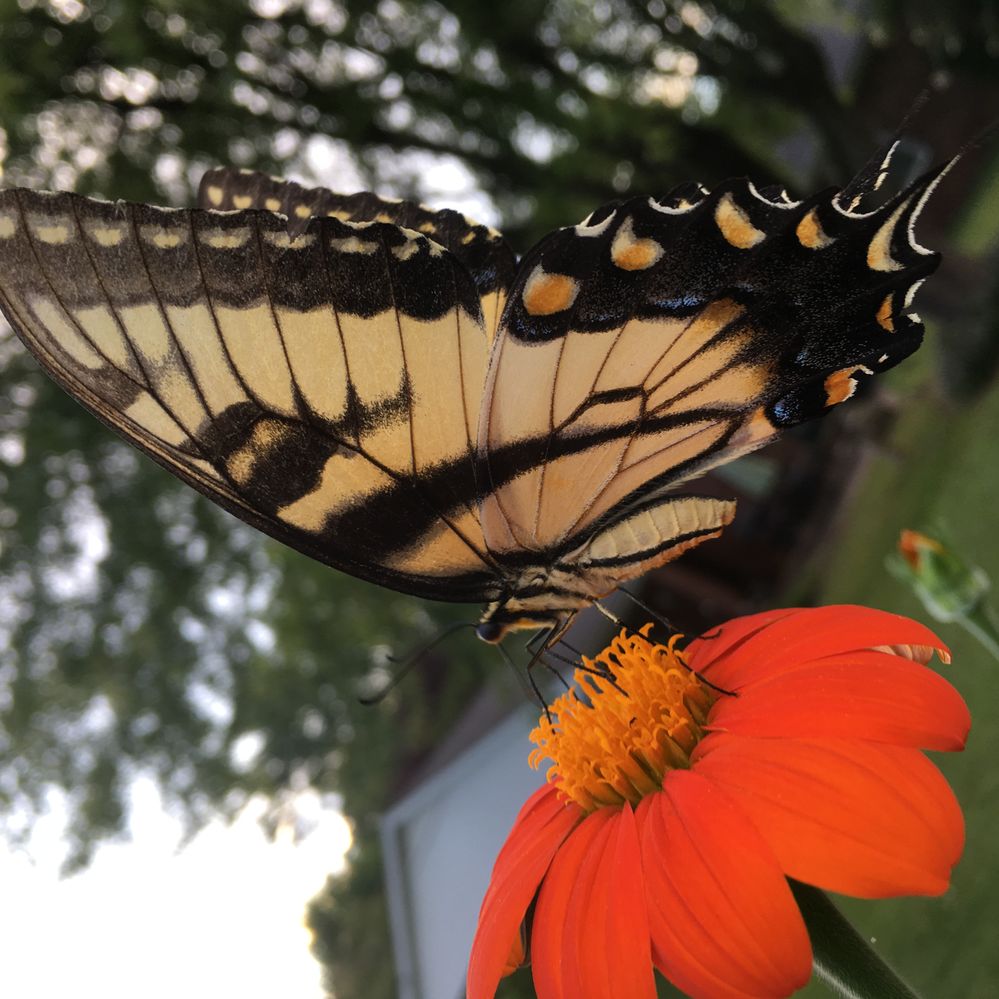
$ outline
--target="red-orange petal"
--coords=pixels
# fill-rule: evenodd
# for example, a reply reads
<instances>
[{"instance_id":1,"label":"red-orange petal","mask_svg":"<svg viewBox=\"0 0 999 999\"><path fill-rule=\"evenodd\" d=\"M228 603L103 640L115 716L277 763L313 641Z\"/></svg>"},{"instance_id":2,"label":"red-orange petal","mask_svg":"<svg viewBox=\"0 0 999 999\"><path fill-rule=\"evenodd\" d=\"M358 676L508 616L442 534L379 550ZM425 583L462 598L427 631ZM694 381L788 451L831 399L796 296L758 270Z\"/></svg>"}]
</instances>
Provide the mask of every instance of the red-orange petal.
<instances>
[{"instance_id":1,"label":"red-orange petal","mask_svg":"<svg viewBox=\"0 0 999 999\"><path fill-rule=\"evenodd\" d=\"M964 826L959 804L938 769L918 750L843 740L759 739L716 732L701 742L693 755L696 772L720 786L739 804L772 848L786 875L828 890L869 898L911 894L937 895L948 889L950 872L963 850Z\"/></svg>"},{"instance_id":2,"label":"red-orange petal","mask_svg":"<svg viewBox=\"0 0 999 999\"><path fill-rule=\"evenodd\" d=\"M610 834L603 850L590 854L586 862L597 866L588 895L570 908L565 930L567 940L577 940L580 972L580 999L656 999L656 990L640 850L635 816L630 805L624 804L610 824Z\"/></svg>"},{"instance_id":3,"label":"red-orange petal","mask_svg":"<svg viewBox=\"0 0 999 999\"><path fill-rule=\"evenodd\" d=\"M733 651L755 634L781 618L800 613L800 608L782 608L734 618L714 628L709 628L706 632L690 641L685 648L689 661L696 659L698 664L697 669L702 672L718 659Z\"/></svg>"},{"instance_id":4,"label":"red-orange petal","mask_svg":"<svg viewBox=\"0 0 999 999\"><path fill-rule=\"evenodd\" d=\"M790 668L786 673L747 686L735 697L720 697L713 707L709 719L710 728L744 735L795 738L854 738L918 748L951 751L963 749L970 726L970 714L963 699L953 686L932 670L913 661L885 652L858 651Z\"/></svg>"},{"instance_id":5,"label":"red-orange petal","mask_svg":"<svg viewBox=\"0 0 999 999\"><path fill-rule=\"evenodd\" d=\"M582 813L578 806L561 801L556 785L546 784L530 797L521 810L497 858L481 909L470 958L467 979L467 999L492 999L502 975L509 970L507 964L524 916L559 847L580 820Z\"/></svg>"},{"instance_id":6,"label":"red-orange petal","mask_svg":"<svg viewBox=\"0 0 999 999\"><path fill-rule=\"evenodd\" d=\"M724 689L740 690L750 683L760 682L797 664L840 654L886 646L930 646L940 650L947 656L946 646L924 625L899 615L864 607L848 605L834 605L820 608L800 609L780 614L776 612L737 619L720 627L718 638L700 638L688 646L688 660L690 667ZM728 642L730 627L742 638L735 642ZM716 651L711 650L711 641L727 643ZM757 619L763 619L763 627L756 627Z\"/></svg>"},{"instance_id":7,"label":"red-orange petal","mask_svg":"<svg viewBox=\"0 0 999 999\"><path fill-rule=\"evenodd\" d=\"M637 830L630 805L617 809L602 809L588 816L570 837L553 862L537 899L532 936L532 955L535 987L539 999L655 999L656 995Z\"/></svg>"},{"instance_id":8,"label":"red-orange petal","mask_svg":"<svg viewBox=\"0 0 999 999\"><path fill-rule=\"evenodd\" d=\"M586 861L593 854L599 854L609 838L611 823L618 810L604 808L590 814L575 828L554 857L540 890L534 912L531 942L533 980L538 999L577 999L579 992L579 960L574 941L566 939L566 925L572 906L578 904L581 895L588 893L596 874L596 863Z\"/></svg>"},{"instance_id":9,"label":"red-orange petal","mask_svg":"<svg viewBox=\"0 0 999 999\"><path fill-rule=\"evenodd\" d=\"M811 973L811 949L803 921L773 852L738 805L716 786L693 771L673 771L665 778L663 792L641 800L637 812L650 925L656 964L684 992L706 999L741 999L786 996L805 984Z\"/></svg>"}]
</instances>

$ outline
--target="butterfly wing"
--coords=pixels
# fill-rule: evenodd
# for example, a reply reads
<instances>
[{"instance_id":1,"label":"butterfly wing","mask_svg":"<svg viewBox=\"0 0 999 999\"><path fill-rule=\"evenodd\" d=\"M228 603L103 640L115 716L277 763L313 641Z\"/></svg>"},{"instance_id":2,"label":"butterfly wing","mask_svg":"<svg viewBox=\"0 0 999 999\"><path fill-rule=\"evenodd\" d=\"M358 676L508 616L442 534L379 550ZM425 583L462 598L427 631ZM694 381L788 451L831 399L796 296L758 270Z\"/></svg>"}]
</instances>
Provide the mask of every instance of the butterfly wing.
<instances>
[{"instance_id":1,"label":"butterfly wing","mask_svg":"<svg viewBox=\"0 0 999 999\"><path fill-rule=\"evenodd\" d=\"M171 210L20 190L0 191L0 305L13 327L51 375L90 410L177 475L247 522L319 560L389 587L438 599L479 601L492 596L495 576L477 517L474 441L488 355L477 288L455 256L425 236L389 223L354 224L334 218L310 219L292 235L284 217L267 211Z\"/></svg>"},{"instance_id":2,"label":"butterfly wing","mask_svg":"<svg viewBox=\"0 0 999 999\"><path fill-rule=\"evenodd\" d=\"M569 565L595 561L648 567L655 551L671 551L671 518L677 513L676 535L714 536L731 517L732 506L661 494L696 474L759 447L790 425L821 414L851 396L859 377L883 371L917 349L923 327L907 310L914 286L935 268L938 257L914 243L911 226L938 175L924 177L879 210L863 215L841 205L834 190L800 203L764 197L745 181L732 181L709 193L691 185L662 200L637 198L598 210L583 223L548 236L524 258L511 291L491 360L478 439L490 494L483 503L482 520L487 546L503 561L534 551L542 562L564 557ZM640 506L646 529L635 539L633 518Z\"/></svg>"},{"instance_id":3,"label":"butterfly wing","mask_svg":"<svg viewBox=\"0 0 999 999\"><path fill-rule=\"evenodd\" d=\"M351 222L386 222L422 233L450 251L470 273L479 295L487 333L492 340L516 270L515 255L497 230L478 223L451 209L435 210L412 201L384 198L369 192L341 195L323 187L310 188L262 173L223 167L207 171L199 186L198 207L221 210L264 209L286 215L291 233L303 229L312 217L332 217Z\"/></svg>"}]
</instances>

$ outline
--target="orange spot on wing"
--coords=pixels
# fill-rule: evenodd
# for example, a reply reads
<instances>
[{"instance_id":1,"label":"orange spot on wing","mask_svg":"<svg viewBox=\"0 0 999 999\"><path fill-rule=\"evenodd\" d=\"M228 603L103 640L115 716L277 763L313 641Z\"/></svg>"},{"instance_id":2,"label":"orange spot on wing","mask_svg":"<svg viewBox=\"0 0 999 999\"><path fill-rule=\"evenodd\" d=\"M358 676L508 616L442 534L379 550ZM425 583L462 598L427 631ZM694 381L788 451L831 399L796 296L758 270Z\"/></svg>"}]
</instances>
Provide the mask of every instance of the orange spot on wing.
<instances>
[{"instance_id":1,"label":"orange spot on wing","mask_svg":"<svg viewBox=\"0 0 999 999\"><path fill-rule=\"evenodd\" d=\"M641 239L620 250L613 257L613 262L619 267L626 270L636 270L645 269L653 265L659 259L662 254L661 246L653 240Z\"/></svg>"},{"instance_id":2,"label":"orange spot on wing","mask_svg":"<svg viewBox=\"0 0 999 999\"><path fill-rule=\"evenodd\" d=\"M888 294L884 300L877 313L876 318L880 326L889 332L894 332L894 326L892 317L893 307L893 294Z\"/></svg>"},{"instance_id":3,"label":"orange spot on wing","mask_svg":"<svg viewBox=\"0 0 999 999\"><path fill-rule=\"evenodd\" d=\"M545 273L539 268L531 276L525 285L522 297L525 309L531 315L549 315L566 309L574 302L579 289L578 281L566 275Z\"/></svg>"},{"instance_id":4,"label":"orange spot on wing","mask_svg":"<svg viewBox=\"0 0 999 999\"><path fill-rule=\"evenodd\" d=\"M730 194L725 194L718 203L715 210L715 220L722 235L729 244L739 249L749 249L755 246L765 238L766 234L752 224L746 211L737 205Z\"/></svg>"},{"instance_id":5,"label":"orange spot on wing","mask_svg":"<svg viewBox=\"0 0 999 999\"><path fill-rule=\"evenodd\" d=\"M832 243L833 239L826 234L819 223L816 211L813 207L800 221L796 229L796 234L799 241L804 247L811 249L821 249Z\"/></svg>"},{"instance_id":6,"label":"orange spot on wing","mask_svg":"<svg viewBox=\"0 0 999 999\"><path fill-rule=\"evenodd\" d=\"M840 403L853 396L857 386L857 382L853 375L858 371L862 371L868 374L873 374L865 365L853 365L834 372L827 377L824 383L824 388L827 395L826 406L830 407Z\"/></svg>"},{"instance_id":7,"label":"orange spot on wing","mask_svg":"<svg viewBox=\"0 0 999 999\"><path fill-rule=\"evenodd\" d=\"M614 264L623 270L637 270L646 269L659 261L663 254L663 247L653 239L635 237L632 221L629 217L624 222L616 234L611 247L611 257Z\"/></svg>"}]
</instances>

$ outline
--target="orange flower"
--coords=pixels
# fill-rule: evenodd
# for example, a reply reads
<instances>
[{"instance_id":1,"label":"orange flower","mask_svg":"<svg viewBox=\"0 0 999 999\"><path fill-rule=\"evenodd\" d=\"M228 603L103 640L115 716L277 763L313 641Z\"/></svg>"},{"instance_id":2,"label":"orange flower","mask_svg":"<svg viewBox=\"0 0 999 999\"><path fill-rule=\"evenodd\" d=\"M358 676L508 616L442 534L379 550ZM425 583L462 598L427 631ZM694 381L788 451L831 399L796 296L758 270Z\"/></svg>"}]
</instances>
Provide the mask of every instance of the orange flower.
<instances>
[{"instance_id":1,"label":"orange flower","mask_svg":"<svg viewBox=\"0 0 999 999\"><path fill-rule=\"evenodd\" d=\"M786 996L807 982L812 966L809 939L785 878L860 897L942 894L963 847L963 818L952 791L922 751L962 749L971 720L955 689L925 665L935 649L947 663L948 651L930 630L907 618L855 606L769 612L733 620L685 647L653 645L643 634L622 634L587 667L608 672L608 678L577 670L575 691L560 697L535 731L533 760L552 758L549 782L525 803L497 860L482 907L468 971L468 999L488 999L524 956L521 928L531 904L530 956L538 999L655 999L653 965L690 996L740 999Z\"/></svg>"}]
</instances>

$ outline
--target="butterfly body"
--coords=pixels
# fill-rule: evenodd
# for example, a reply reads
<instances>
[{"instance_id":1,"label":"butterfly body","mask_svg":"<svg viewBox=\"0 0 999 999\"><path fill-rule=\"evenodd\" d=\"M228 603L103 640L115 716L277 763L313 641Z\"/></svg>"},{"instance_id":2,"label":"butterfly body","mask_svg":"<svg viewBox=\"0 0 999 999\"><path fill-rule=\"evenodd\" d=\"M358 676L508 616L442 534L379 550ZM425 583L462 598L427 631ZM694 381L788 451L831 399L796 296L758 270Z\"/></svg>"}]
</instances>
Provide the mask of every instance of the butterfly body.
<instances>
[{"instance_id":1,"label":"butterfly body","mask_svg":"<svg viewBox=\"0 0 999 999\"><path fill-rule=\"evenodd\" d=\"M820 414L852 396L858 379L891 367L919 345L922 325L907 311L914 286L935 268L938 257L916 244L911 227L937 176L923 177L875 212L858 213L827 191L799 204L732 180L710 192L689 184L662 198L631 198L545 237L519 264L498 233L458 215L365 194L345 196L252 174L220 169L204 177L198 210L173 210L14 189L0 192L0 308L48 372L94 413L181 478L245 521L322 562L385 586L436 599L484 603L478 635L491 642L518 627L546 627L554 637L584 608L628 580L721 533L734 514L734 503L676 491L691 476L766 444L785 427Z\"/></svg>"}]
</instances>

